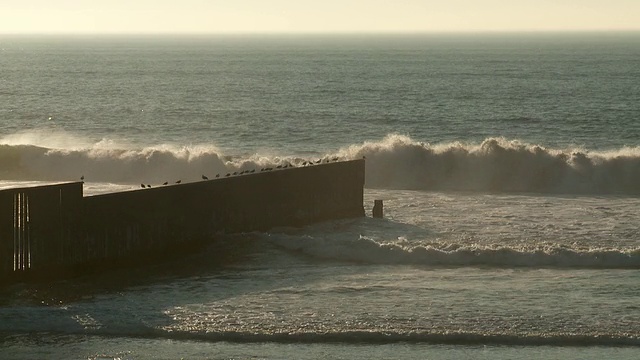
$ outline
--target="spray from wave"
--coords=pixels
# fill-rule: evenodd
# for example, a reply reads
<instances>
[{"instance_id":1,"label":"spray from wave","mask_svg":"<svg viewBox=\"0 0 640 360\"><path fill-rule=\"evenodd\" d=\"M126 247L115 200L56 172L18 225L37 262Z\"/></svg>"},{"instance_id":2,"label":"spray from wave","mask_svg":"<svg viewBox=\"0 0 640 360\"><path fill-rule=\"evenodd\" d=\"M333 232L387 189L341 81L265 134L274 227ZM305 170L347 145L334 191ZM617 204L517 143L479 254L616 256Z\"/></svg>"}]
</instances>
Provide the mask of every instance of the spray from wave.
<instances>
[{"instance_id":1,"label":"spray from wave","mask_svg":"<svg viewBox=\"0 0 640 360\"><path fill-rule=\"evenodd\" d=\"M627 147L612 151L602 152L579 149L548 149L541 146L512 141L502 138L488 138L480 144L465 144L458 142L434 145L413 141L410 137L399 135L389 135L381 141L351 146L338 152L341 156L349 158L367 157L366 186L377 188L503 192L575 193L582 194L640 194L640 147Z\"/></svg>"},{"instance_id":2,"label":"spray from wave","mask_svg":"<svg viewBox=\"0 0 640 360\"><path fill-rule=\"evenodd\" d=\"M47 137L40 133L11 135L0 139L0 180L43 181L64 181L77 180L84 175L87 182L135 183L137 182L160 183L167 181L181 180L186 182L199 180L203 174L211 176L283 164L291 163L286 158L256 154L246 157L235 157L225 156L217 147L209 145L198 145L180 146L165 144L140 148L130 144L120 143L105 139L93 143L84 139L75 137L65 133L57 133Z\"/></svg>"},{"instance_id":3,"label":"spray from wave","mask_svg":"<svg viewBox=\"0 0 640 360\"><path fill-rule=\"evenodd\" d=\"M501 138L488 138L480 144L448 143L433 145L415 141L406 136L392 134L379 141L354 145L315 157L314 161L338 158L344 160L366 157L366 186L371 188L500 192L518 192L639 195L640 189L640 147L626 147L606 152L581 149L547 149L542 146ZM141 148L104 139L94 142L64 134L43 135L30 133L0 137L0 180L14 180L61 181L76 180L83 174L88 181L121 183L160 182L175 180L196 181L204 174L216 175L288 164L301 167L310 159L305 155L275 156L268 154L255 154L247 156L227 156L214 146L208 145L181 146L163 145Z\"/></svg>"}]
</instances>

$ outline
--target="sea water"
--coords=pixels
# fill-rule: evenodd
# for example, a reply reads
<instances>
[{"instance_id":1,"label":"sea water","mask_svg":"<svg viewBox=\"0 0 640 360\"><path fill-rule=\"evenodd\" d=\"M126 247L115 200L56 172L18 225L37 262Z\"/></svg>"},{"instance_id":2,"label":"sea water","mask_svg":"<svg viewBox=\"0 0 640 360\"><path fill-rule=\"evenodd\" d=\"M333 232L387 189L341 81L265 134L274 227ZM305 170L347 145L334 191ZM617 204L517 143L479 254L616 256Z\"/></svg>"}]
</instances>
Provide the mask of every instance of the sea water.
<instances>
[{"instance_id":1,"label":"sea water","mask_svg":"<svg viewBox=\"0 0 640 360\"><path fill-rule=\"evenodd\" d=\"M325 158L366 159L365 218L333 221L300 228L277 228L265 233L232 234L219 239L224 245L166 263L134 269L113 269L105 274L43 284L20 284L0 289L0 356L19 359L47 358L122 359L172 358L359 359L382 358L427 359L640 358L640 35L636 33L590 33L584 34L252 36L0 36L0 188L84 179L85 195L139 188L139 183L192 182L219 174ZM385 219L370 218L374 198L384 200Z\"/></svg>"}]
</instances>

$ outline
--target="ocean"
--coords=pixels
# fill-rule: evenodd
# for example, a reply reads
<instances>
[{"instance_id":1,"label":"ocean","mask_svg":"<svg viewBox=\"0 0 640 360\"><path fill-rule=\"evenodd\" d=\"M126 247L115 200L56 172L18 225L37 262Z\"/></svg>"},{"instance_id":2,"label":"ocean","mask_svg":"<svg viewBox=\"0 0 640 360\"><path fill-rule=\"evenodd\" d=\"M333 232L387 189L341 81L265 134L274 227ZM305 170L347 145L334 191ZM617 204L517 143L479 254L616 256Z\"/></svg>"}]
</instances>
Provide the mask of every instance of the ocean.
<instances>
[{"instance_id":1,"label":"ocean","mask_svg":"<svg viewBox=\"0 0 640 360\"><path fill-rule=\"evenodd\" d=\"M366 157L365 218L337 220L304 227L224 235L222 245L164 263L45 283L11 285L0 289L0 359L601 359L640 359L640 33L546 33L542 34L119 36L0 36L0 188L78 180L84 175L84 195L134 189L141 183L192 182L217 174L332 157L344 160ZM371 218L373 200L384 200L384 219Z\"/></svg>"}]
</instances>

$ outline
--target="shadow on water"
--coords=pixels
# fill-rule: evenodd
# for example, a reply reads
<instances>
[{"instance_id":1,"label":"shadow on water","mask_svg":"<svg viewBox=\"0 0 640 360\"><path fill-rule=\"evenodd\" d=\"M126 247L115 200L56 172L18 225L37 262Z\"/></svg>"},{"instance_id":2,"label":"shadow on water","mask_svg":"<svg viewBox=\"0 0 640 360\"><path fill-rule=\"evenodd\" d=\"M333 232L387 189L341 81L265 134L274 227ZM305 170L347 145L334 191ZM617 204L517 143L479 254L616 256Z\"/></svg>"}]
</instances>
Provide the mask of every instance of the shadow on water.
<instances>
[{"instance_id":1,"label":"shadow on water","mask_svg":"<svg viewBox=\"0 0 640 360\"><path fill-rule=\"evenodd\" d=\"M275 229L268 233L249 233L223 236L198 252L157 263L125 268L115 268L70 279L36 283L19 283L0 289L0 317L5 323L0 325L0 347L3 342L13 343L17 336L28 336L28 342L61 341L66 336L73 336L69 341L76 342L79 336L125 337L146 338L166 337L165 327L175 326L176 322L171 314L180 309L193 307L196 315L200 306L205 309L256 294L278 297L282 289L308 289L334 278L359 276L372 270L371 264L361 264L335 259L316 258L283 249L270 241L270 237L289 234L293 241L320 234L339 241L357 236L362 230L383 232L391 230L400 232L421 231L417 227L382 219L360 218L327 222L301 228L289 228Z\"/></svg>"},{"instance_id":2,"label":"shadow on water","mask_svg":"<svg viewBox=\"0 0 640 360\"><path fill-rule=\"evenodd\" d=\"M102 271L83 275L68 279L14 284L0 288L0 306L22 305L53 306L89 300L96 296L124 292L137 287L148 287L171 283L192 283L195 287L214 278L248 278L252 276L251 272L264 272L250 287L254 290L258 287L264 289L274 285L275 281L269 281L269 273L273 274L280 282L284 280L294 285L298 281L312 282L315 276L322 277L324 272L317 270L318 265L324 263L330 264L334 271L346 264L354 265L350 262L313 257L301 252L291 251L275 245L269 241L269 236L290 236L294 240L308 236L321 236L330 238L334 241L357 239L362 233L374 238L387 236L391 234L411 234L421 236L429 232L423 228L386 219L364 218L331 221L300 228L277 228L268 233L248 233L222 236L193 253L168 257L157 263L147 263L130 266L107 268ZM313 267L314 271L300 280L296 276L298 270L305 267ZM235 296L241 288L225 289L233 292L229 296ZM224 297L224 292L216 292L215 297ZM286 285L278 282L277 286Z\"/></svg>"},{"instance_id":3,"label":"shadow on water","mask_svg":"<svg viewBox=\"0 0 640 360\"><path fill-rule=\"evenodd\" d=\"M56 305L89 299L96 295L121 292L133 287L146 286L189 277L209 275L250 260L251 256L256 250L256 236L230 236L217 239L213 244L202 247L192 254L181 254L174 257L164 257L157 263L148 262L137 264L117 265L111 268L103 268L99 271L83 274L69 278L57 280L26 282L0 287L0 306L4 306L18 303L26 305Z\"/></svg>"}]
</instances>

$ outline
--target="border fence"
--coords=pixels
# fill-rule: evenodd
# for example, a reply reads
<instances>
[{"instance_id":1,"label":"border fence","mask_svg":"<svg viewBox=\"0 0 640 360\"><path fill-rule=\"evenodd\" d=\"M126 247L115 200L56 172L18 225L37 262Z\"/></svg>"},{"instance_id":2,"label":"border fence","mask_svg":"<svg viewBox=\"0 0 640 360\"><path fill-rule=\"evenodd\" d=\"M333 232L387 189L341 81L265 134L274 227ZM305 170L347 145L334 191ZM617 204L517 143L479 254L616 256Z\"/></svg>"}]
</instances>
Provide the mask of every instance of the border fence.
<instances>
[{"instance_id":1,"label":"border fence","mask_svg":"<svg viewBox=\"0 0 640 360\"><path fill-rule=\"evenodd\" d=\"M0 190L0 283L46 278L67 276L119 263L151 262L213 242L217 234L257 231L264 231L277 226L299 226L325 220L363 216L364 160L347 161L261 172L189 183L89 196L83 196L83 182L76 182Z\"/></svg>"}]
</instances>

